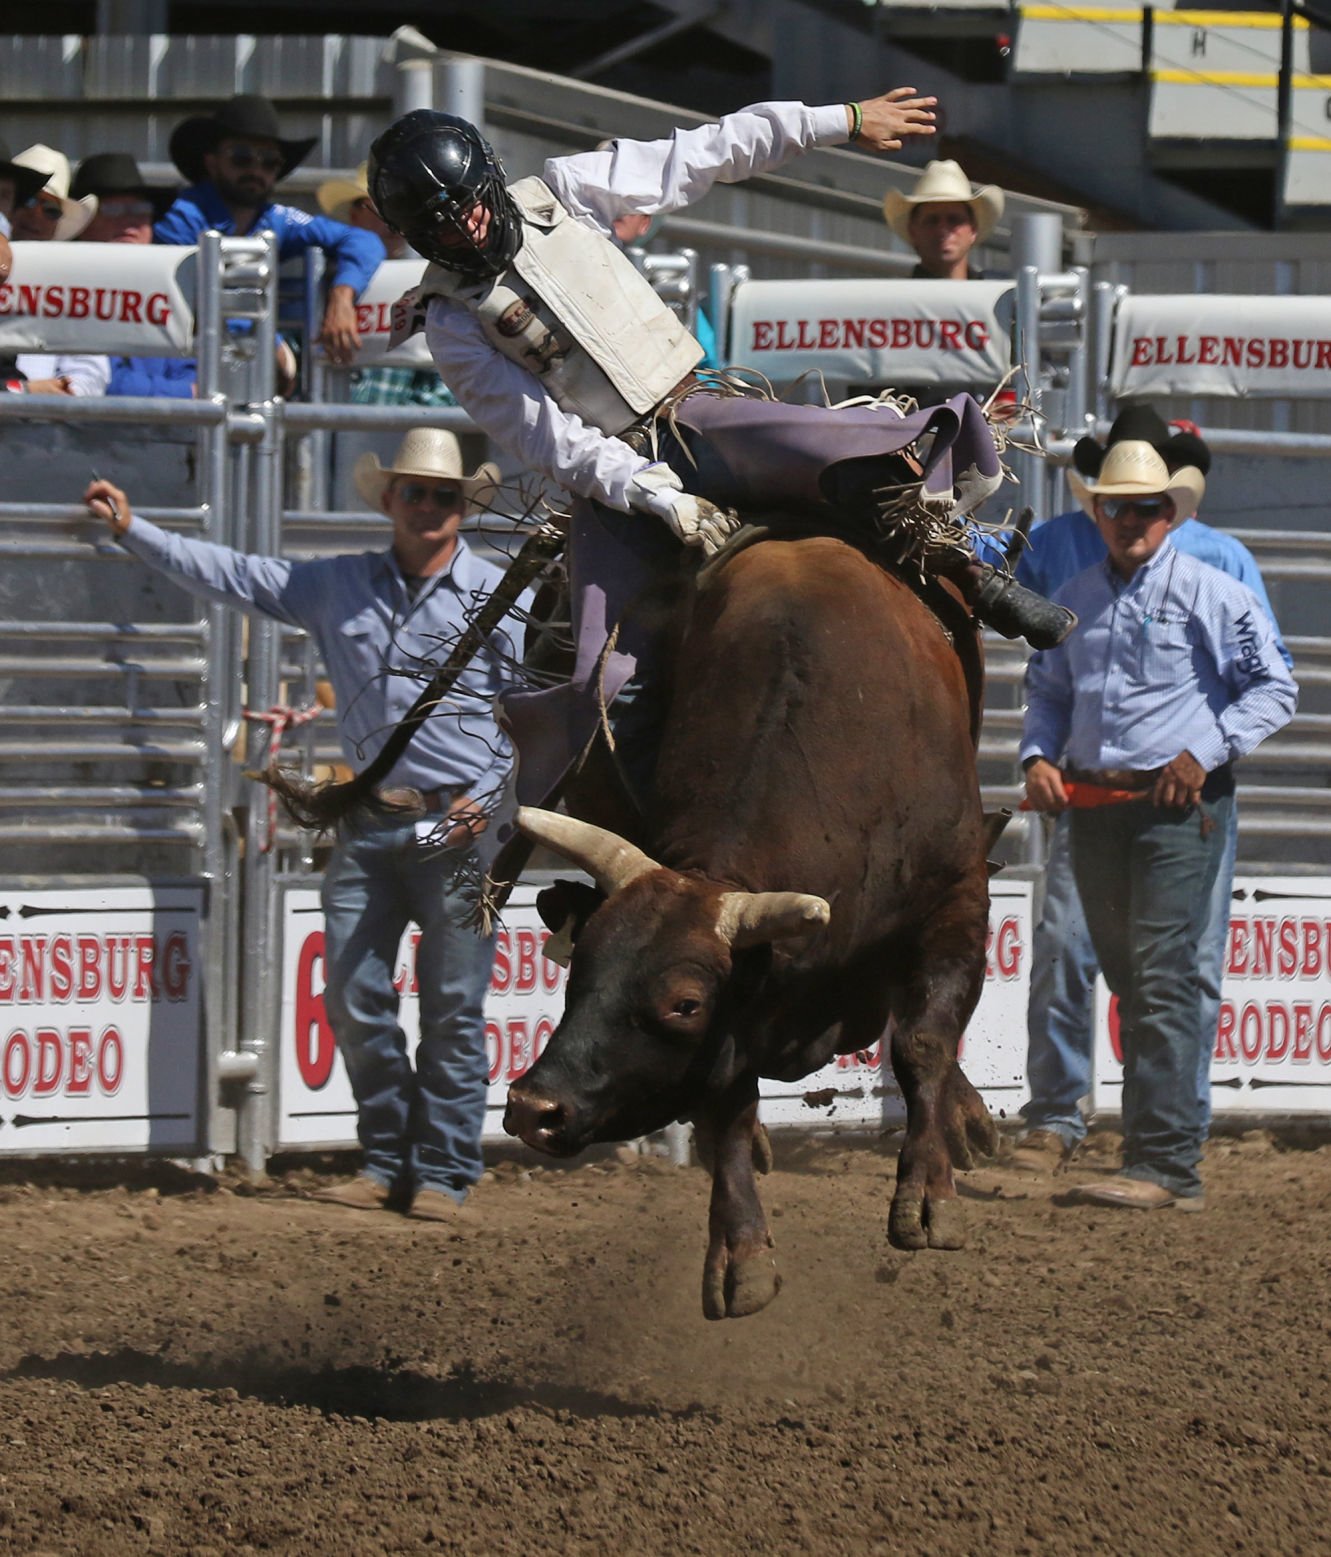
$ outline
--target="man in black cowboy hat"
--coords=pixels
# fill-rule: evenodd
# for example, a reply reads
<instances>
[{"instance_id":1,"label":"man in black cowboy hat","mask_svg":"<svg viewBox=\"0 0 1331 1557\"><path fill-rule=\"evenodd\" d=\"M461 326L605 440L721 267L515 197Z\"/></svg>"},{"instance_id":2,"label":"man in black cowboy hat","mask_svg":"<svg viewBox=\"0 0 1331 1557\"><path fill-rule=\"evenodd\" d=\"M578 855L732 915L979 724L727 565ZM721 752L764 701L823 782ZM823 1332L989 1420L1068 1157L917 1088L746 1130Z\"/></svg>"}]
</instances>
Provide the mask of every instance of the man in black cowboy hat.
<instances>
[{"instance_id":1,"label":"man in black cowboy hat","mask_svg":"<svg viewBox=\"0 0 1331 1557\"><path fill-rule=\"evenodd\" d=\"M42 170L29 167L12 160L10 149L4 140L0 138L0 237L8 237L11 230L10 224L15 210L32 198L44 187L54 169Z\"/></svg>"},{"instance_id":2,"label":"man in black cowboy hat","mask_svg":"<svg viewBox=\"0 0 1331 1557\"><path fill-rule=\"evenodd\" d=\"M373 234L272 201L273 186L307 157L317 137L292 140L282 138L276 109L265 97L247 94L235 96L210 115L194 116L181 122L171 134L171 159L190 183L153 228L157 243L190 245L207 229L242 235L268 228L277 236L280 259L285 261L315 246L324 249L332 270L320 339L331 361L342 364L352 362L360 343L353 304L386 256L382 242Z\"/></svg>"},{"instance_id":3,"label":"man in black cowboy hat","mask_svg":"<svg viewBox=\"0 0 1331 1557\"><path fill-rule=\"evenodd\" d=\"M1090 1092L1093 1048L1093 992L1099 965L1072 873L1068 812L1057 816L1050 837L1042 915L1034 933L1028 1017L1028 1079L1032 1096L1022 1111L1029 1129L1014 1153L1014 1167L1036 1174L1059 1166L1086 1134L1078 1100ZM1017 568L1017 578L1040 593L1053 594L1073 576L1105 558L1107 548L1094 521L1080 508L1037 525ZM1205 476L1212 466L1210 450L1191 423L1167 424L1150 406L1130 405L1117 416L1104 446L1092 437L1081 438L1074 449L1074 466L1084 479L1098 478L1109 448L1126 441L1148 442L1163 458L1170 473L1191 465ZM1221 997L1221 981L1237 843L1238 815L1236 806L1228 812L1225 845L1211 900L1210 921L1201 943L1199 963L1202 985L1201 1026L1213 1039L1204 1044L1198 1082L1204 1124L1210 1120L1210 1068ZM1242 581L1255 594L1274 624L1274 617L1258 566L1244 544L1186 514L1169 532L1174 548ZM1277 645L1287 665L1294 663L1276 631Z\"/></svg>"},{"instance_id":4,"label":"man in black cowboy hat","mask_svg":"<svg viewBox=\"0 0 1331 1557\"><path fill-rule=\"evenodd\" d=\"M98 212L79 237L79 242L146 243L153 242L153 223L161 218L173 201L170 191L149 188L134 157L129 152L111 151L91 155L80 163L71 186L71 197L77 199L90 195L98 198Z\"/></svg>"}]
</instances>

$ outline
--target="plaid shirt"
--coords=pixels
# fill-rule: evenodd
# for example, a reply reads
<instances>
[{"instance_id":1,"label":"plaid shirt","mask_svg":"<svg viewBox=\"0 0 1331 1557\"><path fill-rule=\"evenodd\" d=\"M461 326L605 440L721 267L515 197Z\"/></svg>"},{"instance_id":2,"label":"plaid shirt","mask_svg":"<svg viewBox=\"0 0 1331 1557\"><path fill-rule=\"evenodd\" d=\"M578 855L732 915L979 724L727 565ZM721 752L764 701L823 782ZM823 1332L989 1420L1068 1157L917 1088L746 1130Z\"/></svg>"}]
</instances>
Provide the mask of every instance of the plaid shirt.
<instances>
[{"instance_id":1,"label":"plaid shirt","mask_svg":"<svg viewBox=\"0 0 1331 1557\"><path fill-rule=\"evenodd\" d=\"M352 377L352 402L358 404L393 405L452 406L457 404L454 396L435 371L431 370L384 366L357 370Z\"/></svg>"}]
</instances>

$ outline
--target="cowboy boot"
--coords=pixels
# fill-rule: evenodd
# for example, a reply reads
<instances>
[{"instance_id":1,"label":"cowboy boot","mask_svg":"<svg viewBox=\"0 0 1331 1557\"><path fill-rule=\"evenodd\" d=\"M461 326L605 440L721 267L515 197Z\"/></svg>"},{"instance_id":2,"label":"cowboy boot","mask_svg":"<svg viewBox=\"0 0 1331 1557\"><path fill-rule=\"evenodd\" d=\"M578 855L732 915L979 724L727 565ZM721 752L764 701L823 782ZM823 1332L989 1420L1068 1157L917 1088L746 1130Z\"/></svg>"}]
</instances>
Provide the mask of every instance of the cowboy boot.
<instances>
[{"instance_id":1,"label":"cowboy boot","mask_svg":"<svg viewBox=\"0 0 1331 1557\"><path fill-rule=\"evenodd\" d=\"M972 560L949 572L976 618L1008 639L1023 637L1035 650L1051 649L1065 640L1077 624L1077 615L1020 584L991 565Z\"/></svg>"}]
</instances>

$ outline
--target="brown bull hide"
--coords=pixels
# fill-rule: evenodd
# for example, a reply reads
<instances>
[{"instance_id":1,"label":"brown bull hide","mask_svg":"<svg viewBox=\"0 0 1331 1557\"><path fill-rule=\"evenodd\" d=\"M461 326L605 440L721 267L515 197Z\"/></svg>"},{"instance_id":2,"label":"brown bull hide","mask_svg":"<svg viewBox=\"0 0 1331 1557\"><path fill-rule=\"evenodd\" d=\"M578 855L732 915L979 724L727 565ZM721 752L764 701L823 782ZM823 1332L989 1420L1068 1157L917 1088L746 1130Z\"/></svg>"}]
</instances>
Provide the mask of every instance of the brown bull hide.
<instances>
[{"instance_id":1,"label":"brown bull hide","mask_svg":"<svg viewBox=\"0 0 1331 1557\"><path fill-rule=\"evenodd\" d=\"M843 542L825 538L755 545L709 576L693 601L679 654L646 842L648 864L585 919L574 947L564 1019L536 1066L512 1089L506 1124L530 1143L558 1154L657 1128L682 1115L693 1117L714 1165L711 1232L704 1274L704 1310L711 1318L752 1312L773 1298L778 1283L753 1175L759 1077L801 1078L838 1053L872 1046L892 1018L892 1061L909 1113L888 1232L898 1247L958 1247L962 1234L951 1164L968 1163L970 1144L992 1145L992 1124L956 1063L957 1044L982 988L988 904L983 825L973 749L971 691L980 684L978 642L959 609L946 626L904 585ZM762 928L721 936L740 900L783 893L785 911ZM778 938L783 927L818 931L791 941Z\"/></svg>"}]
</instances>

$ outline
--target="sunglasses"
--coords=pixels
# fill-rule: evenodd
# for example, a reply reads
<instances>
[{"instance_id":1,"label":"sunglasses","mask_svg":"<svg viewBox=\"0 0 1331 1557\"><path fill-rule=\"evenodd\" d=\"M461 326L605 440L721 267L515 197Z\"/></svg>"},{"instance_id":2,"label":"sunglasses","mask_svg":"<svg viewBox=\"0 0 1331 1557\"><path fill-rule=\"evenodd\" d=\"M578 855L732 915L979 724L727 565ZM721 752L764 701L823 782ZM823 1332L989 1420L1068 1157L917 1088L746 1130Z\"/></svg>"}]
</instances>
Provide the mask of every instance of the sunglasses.
<instances>
[{"instance_id":1,"label":"sunglasses","mask_svg":"<svg viewBox=\"0 0 1331 1557\"><path fill-rule=\"evenodd\" d=\"M154 209L152 203L132 198L105 198L100 201L98 214L104 217L114 219L147 219L153 217Z\"/></svg>"},{"instance_id":2,"label":"sunglasses","mask_svg":"<svg viewBox=\"0 0 1331 1557\"><path fill-rule=\"evenodd\" d=\"M58 222L63 214L63 206L57 202L49 201L43 201L39 195L34 195L23 203L23 208L34 210L50 221Z\"/></svg>"},{"instance_id":3,"label":"sunglasses","mask_svg":"<svg viewBox=\"0 0 1331 1557\"><path fill-rule=\"evenodd\" d=\"M427 502L443 511L448 511L459 503L461 495L458 489L443 487L431 487L417 482L397 483L392 490L406 505L413 506Z\"/></svg>"},{"instance_id":4,"label":"sunglasses","mask_svg":"<svg viewBox=\"0 0 1331 1557\"><path fill-rule=\"evenodd\" d=\"M222 154L234 167L242 170L256 166L267 172L277 172L283 167L283 157L277 152L261 151L254 147L242 144L229 147L223 150Z\"/></svg>"},{"instance_id":5,"label":"sunglasses","mask_svg":"<svg viewBox=\"0 0 1331 1557\"><path fill-rule=\"evenodd\" d=\"M1146 520L1152 520L1173 515L1173 504L1171 499L1164 497L1126 498L1103 498L1099 499L1102 513L1111 521L1130 514Z\"/></svg>"}]
</instances>

